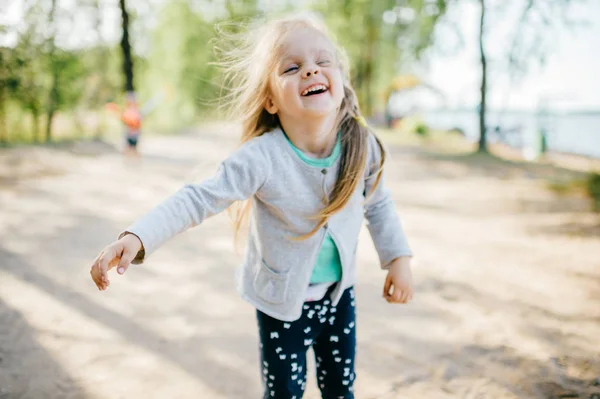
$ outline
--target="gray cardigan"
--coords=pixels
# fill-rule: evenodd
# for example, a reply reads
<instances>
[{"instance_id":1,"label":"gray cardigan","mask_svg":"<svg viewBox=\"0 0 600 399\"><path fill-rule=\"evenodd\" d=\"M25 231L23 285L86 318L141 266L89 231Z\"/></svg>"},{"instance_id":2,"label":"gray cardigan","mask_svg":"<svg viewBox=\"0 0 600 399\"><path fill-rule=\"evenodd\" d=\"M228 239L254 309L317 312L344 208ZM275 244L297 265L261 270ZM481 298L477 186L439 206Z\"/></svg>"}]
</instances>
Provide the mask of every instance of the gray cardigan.
<instances>
[{"instance_id":1,"label":"gray cardigan","mask_svg":"<svg viewBox=\"0 0 600 399\"><path fill-rule=\"evenodd\" d=\"M251 199L251 217L245 261L238 269L236 275L237 288L241 296L262 312L283 321L294 321L300 317L306 292L319 249L327 231L331 235L339 251L342 267L342 278L331 296L334 307L338 302L343 291L356 283L356 253L358 237L364 214L383 269L396 257L412 255L388 190L382 180L366 204L365 193L370 193L375 177L372 172L379 166L380 150L372 134L369 141L367 168L354 193L344 208L330 218L326 226L308 239L300 241L290 239L307 233L314 228L316 221L313 217L323 208L323 198L333 189L339 167L339 159L330 167L322 169L308 165L296 155L280 129L275 129L244 144L220 165L216 174L200 183L187 185L125 230L138 236L143 243L145 254L140 253L133 263L140 263L161 245L177 234L224 210L235 201Z\"/></svg>"}]
</instances>

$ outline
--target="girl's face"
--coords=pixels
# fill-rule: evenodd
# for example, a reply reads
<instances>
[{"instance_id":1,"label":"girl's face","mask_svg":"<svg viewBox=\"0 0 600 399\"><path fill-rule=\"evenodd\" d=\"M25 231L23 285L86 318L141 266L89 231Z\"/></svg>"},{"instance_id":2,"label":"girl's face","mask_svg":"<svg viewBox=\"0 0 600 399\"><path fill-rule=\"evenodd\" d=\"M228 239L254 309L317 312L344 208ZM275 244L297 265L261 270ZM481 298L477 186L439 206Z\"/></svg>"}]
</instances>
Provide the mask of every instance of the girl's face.
<instances>
[{"instance_id":1,"label":"girl's face","mask_svg":"<svg viewBox=\"0 0 600 399\"><path fill-rule=\"evenodd\" d=\"M270 77L269 86L270 94L265 107L270 114L277 114L281 117L291 117L295 119L305 117L322 117L337 113L344 96L342 71L338 64L335 54L335 49L330 41L317 31L309 27L305 27L288 33L283 41L276 59L275 68Z\"/></svg>"}]
</instances>

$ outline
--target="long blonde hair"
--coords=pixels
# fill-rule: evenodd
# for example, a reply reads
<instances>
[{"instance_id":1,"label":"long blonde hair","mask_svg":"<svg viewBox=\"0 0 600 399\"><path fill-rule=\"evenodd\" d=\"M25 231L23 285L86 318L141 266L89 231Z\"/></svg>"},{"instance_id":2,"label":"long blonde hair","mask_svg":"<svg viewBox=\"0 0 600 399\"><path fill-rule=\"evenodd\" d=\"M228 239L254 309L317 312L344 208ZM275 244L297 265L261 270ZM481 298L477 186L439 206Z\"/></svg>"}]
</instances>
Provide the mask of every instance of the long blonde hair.
<instances>
[{"instance_id":1,"label":"long blonde hair","mask_svg":"<svg viewBox=\"0 0 600 399\"><path fill-rule=\"evenodd\" d=\"M223 97L235 117L242 120L241 142L244 143L280 126L278 116L270 114L265 110L265 103L268 97L269 83L268 77L275 66L277 50L287 32L297 28L311 28L320 33L330 41L336 50L337 62L342 71L344 86L344 95L337 118L337 131L341 132L341 153L338 177L329 198L324 198L324 208L314 218L318 221L315 227L309 232L296 238L300 240L310 237L326 224L329 218L341 210L350 199L365 171L368 153L368 142L371 132L362 121L356 95L350 84L347 55L334 41L324 25L313 16L305 15L297 15L261 23L240 33L228 34L221 30L220 34L231 45L229 48L217 47L223 61L218 63L225 71L224 89L229 90ZM234 220L236 237L237 237L250 211L250 200L231 206L230 212ZM381 155L380 165L370 171L377 175L372 189L375 190L381 179L385 157L385 152L379 139L375 136Z\"/></svg>"}]
</instances>

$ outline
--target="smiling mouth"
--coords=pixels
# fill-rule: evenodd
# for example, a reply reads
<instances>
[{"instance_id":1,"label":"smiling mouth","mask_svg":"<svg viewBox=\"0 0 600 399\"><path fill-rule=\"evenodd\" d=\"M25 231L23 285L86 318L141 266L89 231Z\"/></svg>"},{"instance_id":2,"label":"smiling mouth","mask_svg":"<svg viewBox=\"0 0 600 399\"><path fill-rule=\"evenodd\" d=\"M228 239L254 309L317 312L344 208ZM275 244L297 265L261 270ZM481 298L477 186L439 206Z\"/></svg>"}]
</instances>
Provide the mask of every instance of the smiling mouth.
<instances>
[{"instance_id":1,"label":"smiling mouth","mask_svg":"<svg viewBox=\"0 0 600 399\"><path fill-rule=\"evenodd\" d=\"M301 94L303 96L310 96L320 94L325 92L329 90L328 89L325 85L321 84L319 84L310 87L304 90Z\"/></svg>"}]
</instances>

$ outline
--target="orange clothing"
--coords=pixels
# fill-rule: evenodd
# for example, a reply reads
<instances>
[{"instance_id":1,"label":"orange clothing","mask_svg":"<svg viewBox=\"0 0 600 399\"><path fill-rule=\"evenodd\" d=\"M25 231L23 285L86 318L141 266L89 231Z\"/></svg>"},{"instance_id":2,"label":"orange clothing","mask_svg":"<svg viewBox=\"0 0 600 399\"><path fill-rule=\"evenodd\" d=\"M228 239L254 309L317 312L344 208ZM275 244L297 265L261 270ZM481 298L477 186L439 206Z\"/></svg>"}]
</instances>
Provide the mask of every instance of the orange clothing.
<instances>
[{"instance_id":1,"label":"orange clothing","mask_svg":"<svg viewBox=\"0 0 600 399\"><path fill-rule=\"evenodd\" d=\"M141 114L138 108L134 105L135 106L127 106L124 110L121 115L121 119L124 124L131 130L139 130L141 126L141 122L142 118Z\"/></svg>"}]
</instances>

